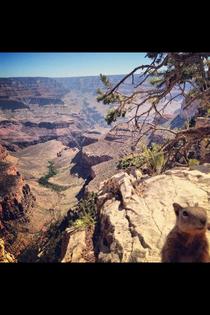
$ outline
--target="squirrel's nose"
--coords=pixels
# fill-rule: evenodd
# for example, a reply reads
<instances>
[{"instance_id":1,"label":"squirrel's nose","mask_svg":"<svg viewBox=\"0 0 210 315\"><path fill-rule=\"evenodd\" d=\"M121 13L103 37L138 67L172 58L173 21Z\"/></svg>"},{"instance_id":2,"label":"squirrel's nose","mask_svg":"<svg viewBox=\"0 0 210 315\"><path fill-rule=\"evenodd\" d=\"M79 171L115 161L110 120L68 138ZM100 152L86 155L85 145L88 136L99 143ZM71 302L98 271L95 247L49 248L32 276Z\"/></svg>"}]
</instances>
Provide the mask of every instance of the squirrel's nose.
<instances>
[{"instance_id":1,"label":"squirrel's nose","mask_svg":"<svg viewBox=\"0 0 210 315\"><path fill-rule=\"evenodd\" d=\"M203 225L205 225L207 220L205 219L200 219L200 223Z\"/></svg>"}]
</instances>

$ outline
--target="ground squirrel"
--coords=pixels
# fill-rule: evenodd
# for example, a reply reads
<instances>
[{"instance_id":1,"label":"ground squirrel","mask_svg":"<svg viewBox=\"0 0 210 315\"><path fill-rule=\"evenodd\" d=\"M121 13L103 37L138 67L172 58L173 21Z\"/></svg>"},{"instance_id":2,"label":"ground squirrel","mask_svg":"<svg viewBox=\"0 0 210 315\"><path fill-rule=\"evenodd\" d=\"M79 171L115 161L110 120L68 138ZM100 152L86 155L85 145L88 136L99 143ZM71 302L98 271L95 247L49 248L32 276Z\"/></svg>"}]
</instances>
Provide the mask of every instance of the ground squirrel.
<instances>
[{"instance_id":1,"label":"ground squirrel","mask_svg":"<svg viewBox=\"0 0 210 315\"><path fill-rule=\"evenodd\" d=\"M176 203L173 203L173 207L176 215L176 222L175 226L168 235L165 243L161 253L162 262L210 262L209 249L208 241L206 235L206 230L210 228L210 226L207 220L207 211L203 208L198 206L198 204L192 207L183 207Z\"/></svg>"}]
</instances>

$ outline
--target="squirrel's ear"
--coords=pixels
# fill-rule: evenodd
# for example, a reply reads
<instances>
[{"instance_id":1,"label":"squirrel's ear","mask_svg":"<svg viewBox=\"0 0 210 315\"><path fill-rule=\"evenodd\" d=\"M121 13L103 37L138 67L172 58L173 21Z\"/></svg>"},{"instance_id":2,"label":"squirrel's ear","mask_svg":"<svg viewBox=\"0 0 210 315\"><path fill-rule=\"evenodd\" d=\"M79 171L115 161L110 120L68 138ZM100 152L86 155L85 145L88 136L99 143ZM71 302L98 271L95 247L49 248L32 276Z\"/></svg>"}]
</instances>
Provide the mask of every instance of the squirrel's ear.
<instances>
[{"instance_id":1,"label":"squirrel's ear","mask_svg":"<svg viewBox=\"0 0 210 315\"><path fill-rule=\"evenodd\" d=\"M178 215L179 211L184 208L177 203L173 203L173 207L176 215Z\"/></svg>"}]
</instances>

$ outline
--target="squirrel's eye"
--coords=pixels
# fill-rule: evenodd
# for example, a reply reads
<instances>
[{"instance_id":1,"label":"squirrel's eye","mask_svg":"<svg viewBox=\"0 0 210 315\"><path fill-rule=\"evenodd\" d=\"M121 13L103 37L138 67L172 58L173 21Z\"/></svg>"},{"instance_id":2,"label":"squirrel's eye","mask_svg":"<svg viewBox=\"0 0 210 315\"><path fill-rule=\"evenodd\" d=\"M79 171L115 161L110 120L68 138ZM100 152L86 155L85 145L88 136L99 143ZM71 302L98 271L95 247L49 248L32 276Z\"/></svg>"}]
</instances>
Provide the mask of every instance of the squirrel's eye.
<instances>
[{"instance_id":1,"label":"squirrel's eye","mask_svg":"<svg viewBox=\"0 0 210 315\"><path fill-rule=\"evenodd\" d=\"M188 217L188 215L187 211L183 211L182 214L184 217Z\"/></svg>"}]
</instances>

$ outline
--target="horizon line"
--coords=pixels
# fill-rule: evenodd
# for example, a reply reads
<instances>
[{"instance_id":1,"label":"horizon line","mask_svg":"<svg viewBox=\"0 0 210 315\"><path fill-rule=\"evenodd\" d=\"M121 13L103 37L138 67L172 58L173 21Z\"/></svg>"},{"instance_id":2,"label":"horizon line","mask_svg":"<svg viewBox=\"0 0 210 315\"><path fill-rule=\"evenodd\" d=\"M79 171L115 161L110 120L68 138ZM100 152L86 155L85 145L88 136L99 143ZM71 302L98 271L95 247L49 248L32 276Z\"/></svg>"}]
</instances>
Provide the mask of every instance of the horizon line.
<instances>
[{"instance_id":1,"label":"horizon line","mask_svg":"<svg viewBox=\"0 0 210 315\"><path fill-rule=\"evenodd\" d=\"M74 76L76 75L70 76L7 76L1 77L0 75L0 79L9 78L7 79L12 78L72 78L89 77L98 77L96 76L100 77L100 74L96 75L86 75ZM107 76L117 76L126 75L128 74L123 74L117 73L115 74L104 74Z\"/></svg>"}]
</instances>

